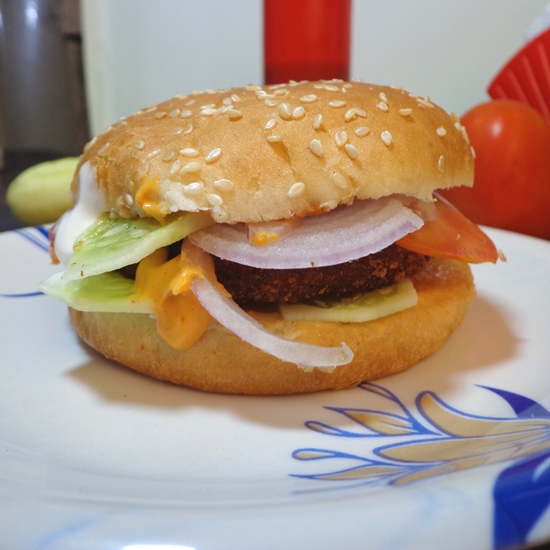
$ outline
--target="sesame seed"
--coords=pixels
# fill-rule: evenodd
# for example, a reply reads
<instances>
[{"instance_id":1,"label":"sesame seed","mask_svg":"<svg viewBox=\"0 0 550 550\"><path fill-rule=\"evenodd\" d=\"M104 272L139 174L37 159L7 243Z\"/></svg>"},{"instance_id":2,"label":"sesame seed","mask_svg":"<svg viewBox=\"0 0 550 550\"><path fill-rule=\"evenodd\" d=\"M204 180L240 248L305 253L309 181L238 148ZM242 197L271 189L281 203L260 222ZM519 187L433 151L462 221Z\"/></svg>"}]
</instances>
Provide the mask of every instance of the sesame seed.
<instances>
[{"instance_id":1,"label":"sesame seed","mask_svg":"<svg viewBox=\"0 0 550 550\"><path fill-rule=\"evenodd\" d=\"M431 104L429 97L423 98L417 97L416 100L421 107L434 108L434 106L432 102Z\"/></svg>"},{"instance_id":2,"label":"sesame seed","mask_svg":"<svg viewBox=\"0 0 550 550\"><path fill-rule=\"evenodd\" d=\"M146 175L148 171L150 166L149 162L145 161L140 167L137 173L138 179L140 179Z\"/></svg>"},{"instance_id":3,"label":"sesame seed","mask_svg":"<svg viewBox=\"0 0 550 550\"><path fill-rule=\"evenodd\" d=\"M163 153L162 157L161 157L163 161L168 162L172 160L173 160L176 155L177 154L173 151L166 151L168 152Z\"/></svg>"},{"instance_id":4,"label":"sesame seed","mask_svg":"<svg viewBox=\"0 0 550 550\"><path fill-rule=\"evenodd\" d=\"M184 148L179 151L181 155L192 158L194 157L198 157L200 153L197 149L191 148Z\"/></svg>"},{"instance_id":5,"label":"sesame seed","mask_svg":"<svg viewBox=\"0 0 550 550\"><path fill-rule=\"evenodd\" d=\"M287 89L281 88L278 89L277 88L274 94L276 96L284 96L286 97L290 93Z\"/></svg>"},{"instance_id":6,"label":"sesame seed","mask_svg":"<svg viewBox=\"0 0 550 550\"><path fill-rule=\"evenodd\" d=\"M301 119L305 114L305 110L304 107L300 106L295 108L292 114L292 118L295 120Z\"/></svg>"},{"instance_id":7,"label":"sesame seed","mask_svg":"<svg viewBox=\"0 0 550 550\"><path fill-rule=\"evenodd\" d=\"M227 115L228 115L229 119L238 119L242 118L243 114L242 111L234 109L231 108L226 111Z\"/></svg>"},{"instance_id":8,"label":"sesame seed","mask_svg":"<svg viewBox=\"0 0 550 550\"><path fill-rule=\"evenodd\" d=\"M223 204L223 200L221 196L217 194L213 193L209 193L205 195L207 202L213 206L220 206Z\"/></svg>"},{"instance_id":9,"label":"sesame seed","mask_svg":"<svg viewBox=\"0 0 550 550\"><path fill-rule=\"evenodd\" d=\"M328 106L332 108L340 108L345 106L346 104L346 102L341 100L331 100L330 102L329 100Z\"/></svg>"},{"instance_id":10,"label":"sesame seed","mask_svg":"<svg viewBox=\"0 0 550 550\"><path fill-rule=\"evenodd\" d=\"M181 168L181 161L179 160L177 160L173 162L169 172L170 176L172 176L179 172Z\"/></svg>"},{"instance_id":11,"label":"sesame seed","mask_svg":"<svg viewBox=\"0 0 550 550\"><path fill-rule=\"evenodd\" d=\"M357 113L355 108L351 108L347 110L344 116L344 120L347 122L348 122L356 118L357 117Z\"/></svg>"},{"instance_id":12,"label":"sesame seed","mask_svg":"<svg viewBox=\"0 0 550 550\"><path fill-rule=\"evenodd\" d=\"M150 160L157 156L161 153L161 149L160 148L156 148L149 153L147 154L146 159Z\"/></svg>"},{"instance_id":13,"label":"sesame seed","mask_svg":"<svg viewBox=\"0 0 550 550\"><path fill-rule=\"evenodd\" d=\"M292 112L289 104L285 102L279 105L278 110L279 116L284 120L290 120L292 117Z\"/></svg>"},{"instance_id":14,"label":"sesame seed","mask_svg":"<svg viewBox=\"0 0 550 550\"><path fill-rule=\"evenodd\" d=\"M134 205L134 200L133 196L128 193L127 192L124 196L124 198L126 205L130 207Z\"/></svg>"},{"instance_id":15,"label":"sesame seed","mask_svg":"<svg viewBox=\"0 0 550 550\"><path fill-rule=\"evenodd\" d=\"M240 96L236 94L232 94L231 96L231 100L232 98L233 102L237 102L241 101L241 100Z\"/></svg>"},{"instance_id":16,"label":"sesame seed","mask_svg":"<svg viewBox=\"0 0 550 550\"><path fill-rule=\"evenodd\" d=\"M355 135L359 137L363 137L369 134L370 132L370 128L365 126L364 126L357 128L355 131Z\"/></svg>"},{"instance_id":17,"label":"sesame seed","mask_svg":"<svg viewBox=\"0 0 550 550\"><path fill-rule=\"evenodd\" d=\"M447 133L445 128L443 127L438 127L436 130L436 132L440 137L444 137L446 134Z\"/></svg>"},{"instance_id":18,"label":"sesame seed","mask_svg":"<svg viewBox=\"0 0 550 550\"><path fill-rule=\"evenodd\" d=\"M301 97L300 100L303 103L312 103L317 101L318 100L318 96L314 94L309 94Z\"/></svg>"},{"instance_id":19,"label":"sesame seed","mask_svg":"<svg viewBox=\"0 0 550 550\"><path fill-rule=\"evenodd\" d=\"M347 143L348 144L345 144L344 148L349 157L354 160L354 159L358 158L359 154L358 149L357 151L356 147L351 144Z\"/></svg>"},{"instance_id":20,"label":"sesame seed","mask_svg":"<svg viewBox=\"0 0 550 550\"><path fill-rule=\"evenodd\" d=\"M277 122L277 120L275 119L271 119L265 124L264 129L268 130L273 128L276 126Z\"/></svg>"},{"instance_id":21,"label":"sesame seed","mask_svg":"<svg viewBox=\"0 0 550 550\"><path fill-rule=\"evenodd\" d=\"M391 132L387 131L383 131L380 136L380 137L382 141L386 146L390 146L392 144L393 138Z\"/></svg>"},{"instance_id":22,"label":"sesame seed","mask_svg":"<svg viewBox=\"0 0 550 550\"><path fill-rule=\"evenodd\" d=\"M231 97L226 97L222 99L222 104L228 106L233 104L233 99L232 101Z\"/></svg>"},{"instance_id":23,"label":"sesame seed","mask_svg":"<svg viewBox=\"0 0 550 550\"><path fill-rule=\"evenodd\" d=\"M290 188L287 194L288 198L295 198L303 194L305 190L305 184L302 182L295 182Z\"/></svg>"},{"instance_id":24,"label":"sesame seed","mask_svg":"<svg viewBox=\"0 0 550 550\"><path fill-rule=\"evenodd\" d=\"M136 149L141 150L143 150L145 146L145 141L141 140L137 140L134 145Z\"/></svg>"},{"instance_id":25,"label":"sesame seed","mask_svg":"<svg viewBox=\"0 0 550 550\"><path fill-rule=\"evenodd\" d=\"M386 112L389 110L388 104L382 101L375 106L379 109Z\"/></svg>"},{"instance_id":26,"label":"sesame seed","mask_svg":"<svg viewBox=\"0 0 550 550\"><path fill-rule=\"evenodd\" d=\"M202 107L200 113L204 116L212 116L218 113L217 109L210 107Z\"/></svg>"},{"instance_id":27,"label":"sesame seed","mask_svg":"<svg viewBox=\"0 0 550 550\"><path fill-rule=\"evenodd\" d=\"M104 154L109 147L111 143L107 142L100 148L97 154L100 155Z\"/></svg>"},{"instance_id":28,"label":"sesame seed","mask_svg":"<svg viewBox=\"0 0 550 550\"><path fill-rule=\"evenodd\" d=\"M309 144L310 149L316 156L321 157L323 156L323 148L322 144L319 140L315 139L314 139L310 141L310 146Z\"/></svg>"},{"instance_id":29,"label":"sesame seed","mask_svg":"<svg viewBox=\"0 0 550 550\"><path fill-rule=\"evenodd\" d=\"M211 151L208 154L205 158L205 162L208 163L212 163L218 160L222 155L222 149L220 148L216 148Z\"/></svg>"},{"instance_id":30,"label":"sesame seed","mask_svg":"<svg viewBox=\"0 0 550 550\"><path fill-rule=\"evenodd\" d=\"M338 86L325 84L323 87L325 90L330 91L339 91L339 90Z\"/></svg>"},{"instance_id":31,"label":"sesame seed","mask_svg":"<svg viewBox=\"0 0 550 550\"><path fill-rule=\"evenodd\" d=\"M364 118L366 118L367 114L365 110L360 108L355 108L355 112L357 116Z\"/></svg>"},{"instance_id":32,"label":"sesame seed","mask_svg":"<svg viewBox=\"0 0 550 550\"><path fill-rule=\"evenodd\" d=\"M170 115L169 113L170 118L175 118L179 116L180 116L181 112L182 111L178 108L177 108L172 111L171 110Z\"/></svg>"},{"instance_id":33,"label":"sesame seed","mask_svg":"<svg viewBox=\"0 0 550 550\"><path fill-rule=\"evenodd\" d=\"M204 190L204 184L201 182L196 181L198 182L193 182L183 186L184 193L192 195L196 195L202 193Z\"/></svg>"},{"instance_id":34,"label":"sesame seed","mask_svg":"<svg viewBox=\"0 0 550 550\"><path fill-rule=\"evenodd\" d=\"M183 110L180 115L180 117L184 119L192 116L192 111L190 110Z\"/></svg>"},{"instance_id":35,"label":"sesame seed","mask_svg":"<svg viewBox=\"0 0 550 550\"><path fill-rule=\"evenodd\" d=\"M179 127L175 128L175 129L173 133L175 135L179 135L183 133L183 128Z\"/></svg>"},{"instance_id":36,"label":"sesame seed","mask_svg":"<svg viewBox=\"0 0 550 550\"><path fill-rule=\"evenodd\" d=\"M212 208L212 215L216 222L221 223L225 222L227 220L228 216L226 211L222 209L219 205L217 205Z\"/></svg>"},{"instance_id":37,"label":"sesame seed","mask_svg":"<svg viewBox=\"0 0 550 550\"><path fill-rule=\"evenodd\" d=\"M193 130L193 125L191 124L190 123L184 131L183 130L183 135L187 135L190 134Z\"/></svg>"},{"instance_id":38,"label":"sesame seed","mask_svg":"<svg viewBox=\"0 0 550 550\"><path fill-rule=\"evenodd\" d=\"M337 131L334 137L335 144L336 142L337 147L342 147L346 143L348 139L348 135L346 131Z\"/></svg>"},{"instance_id":39,"label":"sesame seed","mask_svg":"<svg viewBox=\"0 0 550 550\"><path fill-rule=\"evenodd\" d=\"M407 116L411 115L413 111L412 108L402 108L398 110L399 115L400 115L404 117Z\"/></svg>"},{"instance_id":40,"label":"sesame seed","mask_svg":"<svg viewBox=\"0 0 550 550\"><path fill-rule=\"evenodd\" d=\"M278 135L271 135L267 137L267 141L271 143L275 143L283 141L282 140L282 136Z\"/></svg>"},{"instance_id":41,"label":"sesame seed","mask_svg":"<svg viewBox=\"0 0 550 550\"><path fill-rule=\"evenodd\" d=\"M233 189L234 185L234 184L231 180L227 179L220 179L213 182L213 186L221 191L229 191Z\"/></svg>"},{"instance_id":42,"label":"sesame seed","mask_svg":"<svg viewBox=\"0 0 550 550\"><path fill-rule=\"evenodd\" d=\"M386 94L383 92L382 91L379 95L379 99L380 98L382 102L387 103L388 101Z\"/></svg>"},{"instance_id":43,"label":"sesame seed","mask_svg":"<svg viewBox=\"0 0 550 550\"><path fill-rule=\"evenodd\" d=\"M331 200L322 203L319 205L322 210L329 211L334 209L338 206L338 202L335 200Z\"/></svg>"},{"instance_id":44,"label":"sesame seed","mask_svg":"<svg viewBox=\"0 0 550 550\"><path fill-rule=\"evenodd\" d=\"M158 119L162 119L167 117L169 115L165 112L164 111L156 113L155 118Z\"/></svg>"},{"instance_id":45,"label":"sesame seed","mask_svg":"<svg viewBox=\"0 0 550 550\"><path fill-rule=\"evenodd\" d=\"M275 107L277 106L277 102L273 99L265 99L264 101L264 105L268 107Z\"/></svg>"},{"instance_id":46,"label":"sesame seed","mask_svg":"<svg viewBox=\"0 0 550 550\"><path fill-rule=\"evenodd\" d=\"M314 119L313 123L313 127L316 131L317 130L321 127L323 118L322 114L317 114Z\"/></svg>"},{"instance_id":47,"label":"sesame seed","mask_svg":"<svg viewBox=\"0 0 550 550\"><path fill-rule=\"evenodd\" d=\"M336 172L333 172L331 178L332 182L338 187L342 189L346 189L347 187L347 181L345 177L340 173Z\"/></svg>"},{"instance_id":48,"label":"sesame seed","mask_svg":"<svg viewBox=\"0 0 550 550\"><path fill-rule=\"evenodd\" d=\"M444 157L445 156L441 155L438 160L438 170L443 173L444 171Z\"/></svg>"},{"instance_id":49,"label":"sesame seed","mask_svg":"<svg viewBox=\"0 0 550 550\"><path fill-rule=\"evenodd\" d=\"M89 141L88 142L84 147L84 151L87 151L90 147L94 145L97 140L97 136L95 136Z\"/></svg>"},{"instance_id":50,"label":"sesame seed","mask_svg":"<svg viewBox=\"0 0 550 550\"><path fill-rule=\"evenodd\" d=\"M191 161L183 166L179 172L182 175L192 172L196 172L200 171L201 167L200 163L196 161Z\"/></svg>"}]
</instances>

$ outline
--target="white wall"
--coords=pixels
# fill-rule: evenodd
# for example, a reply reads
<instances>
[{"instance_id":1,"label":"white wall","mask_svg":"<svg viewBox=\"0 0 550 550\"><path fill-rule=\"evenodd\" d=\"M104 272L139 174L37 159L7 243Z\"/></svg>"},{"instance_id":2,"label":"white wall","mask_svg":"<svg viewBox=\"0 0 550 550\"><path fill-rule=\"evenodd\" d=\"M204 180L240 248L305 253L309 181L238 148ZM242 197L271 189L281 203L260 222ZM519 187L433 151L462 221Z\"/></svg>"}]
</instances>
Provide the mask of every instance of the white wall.
<instances>
[{"instance_id":1,"label":"white wall","mask_svg":"<svg viewBox=\"0 0 550 550\"><path fill-rule=\"evenodd\" d=\"M255 0L81 0L82 8L87 90L92 134L97 133L119 117L177 94L205 88L236 86L262 82L262 1ZM351 77L373 82L400 85L431 98L448 110L460 113L487 98L485 90L492 77L524 42L528 27L542 11L548 0L353 0L352 52Z\"/></svg>"}]
</instances>

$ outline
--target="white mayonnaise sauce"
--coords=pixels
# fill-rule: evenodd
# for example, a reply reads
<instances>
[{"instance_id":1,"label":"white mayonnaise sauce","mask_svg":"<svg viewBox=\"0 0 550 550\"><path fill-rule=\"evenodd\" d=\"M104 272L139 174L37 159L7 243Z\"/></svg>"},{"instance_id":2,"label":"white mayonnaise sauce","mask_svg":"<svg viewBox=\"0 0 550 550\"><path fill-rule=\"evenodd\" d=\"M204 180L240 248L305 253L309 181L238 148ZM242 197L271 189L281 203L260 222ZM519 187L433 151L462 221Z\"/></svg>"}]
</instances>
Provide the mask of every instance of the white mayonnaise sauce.
<instances>
[{"instance_id":1,"label":"white mayonnaise sauce","mask_svg":"<svg viewBox=\"0 0 550 550\"><path fill-rule=\"evenodd\" d=\"M89 162L85 162L81 167L79 173L79 191L77 201L74 207L63 215L59 220L56 232L54 245L55 253L60 261L64 266L68 265L73 254L73 246L78 236L87 228L94 223L101 214L106 211L106 206L100 194L96 180Z\"/></svg>"}]
</instances>

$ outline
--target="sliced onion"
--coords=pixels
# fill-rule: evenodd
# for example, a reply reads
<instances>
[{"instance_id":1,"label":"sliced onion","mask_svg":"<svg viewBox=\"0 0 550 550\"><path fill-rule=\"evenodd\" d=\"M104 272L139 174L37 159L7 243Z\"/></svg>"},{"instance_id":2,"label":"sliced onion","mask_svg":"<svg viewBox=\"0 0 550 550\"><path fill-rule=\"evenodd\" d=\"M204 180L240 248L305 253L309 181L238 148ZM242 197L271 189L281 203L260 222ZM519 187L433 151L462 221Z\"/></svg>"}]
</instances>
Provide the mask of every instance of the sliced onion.
<instances>
[{"instance_id":1,"label":"sliced onion","mask_svg":"<svg viewBox=\"0 0 550 550\"><path fill-rule=\"evenodd\" d=\"M190 243L186 242L181 249L192 259L195 264L203 268L206 278L195 277L191 285L191 289L204 308L222 325L244 341L261 350L281 360L295 364L306 370L316 367L331 370L337 366L349 363L353 358L353 353L344 342L340 347L326 347L290 340L277 335L267 330L237 305L231 298L224 295L220 289L215 277L210 257L198 250Z\"/></svg>"},{"instance_id":2,"label":"sliced onion","mask_svg":"<svg viewBox=\"0 0 550 550\"><path fill-rule=\"evenodd\" d=\"M280 240L288 236L302 225L302 220L298 218L294 218L292 219L269 222L251 223L246 225L246 232L248 241L255 246L263 246Z\"/></svg>"},{"instance_id":3,"label":"sliced onion","mask_svg":"<svg viewBox=\"0 0 550 550\"><path fill-rule=\"evenodd\" d=\"M220 258L257 268L280 269L319 267L338 264L363 257L382 250L407 234L420 228L424 223L421 217L416 214L397 199L388 197L376 200L360 200L349 206L341 207L331 212L304 218L302 225L280 241L261 247L251 245L248 241L244 225L215 224L205 229L192 234L189 238L195 245Z\"/></svg>"}]
</instances>

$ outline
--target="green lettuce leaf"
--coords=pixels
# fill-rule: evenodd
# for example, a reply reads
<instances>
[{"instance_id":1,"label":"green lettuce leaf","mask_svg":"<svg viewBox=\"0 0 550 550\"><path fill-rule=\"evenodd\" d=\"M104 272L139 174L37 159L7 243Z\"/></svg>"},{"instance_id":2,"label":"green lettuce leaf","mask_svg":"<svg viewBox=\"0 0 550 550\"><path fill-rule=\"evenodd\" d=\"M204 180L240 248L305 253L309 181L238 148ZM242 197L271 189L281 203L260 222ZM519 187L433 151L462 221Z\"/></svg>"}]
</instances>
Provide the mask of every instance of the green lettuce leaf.
<instances>
[{"instance_id":1,"label":"green lettuce leaf","mask_svg":"<svg viewBox=\"0 0 550 550\"><path fill-rule=\"evenodd\" d=\"M109 272L76 280L64 280L61 272L55 274L39 285L40 291L65 303L74 309L81 311L119 312L136 313L152 313L150 302L138 300L134 294L134 281L125 277L118 272Z\"/></svg>"},{"instance_id":2,"label":"green lettuce leaf","mask_svg":"<svg viewBox=\"0 0 550 550\"><path fill-rule=\"evenodd\" d=\"M167 246L182 239L191 233L199 230L213 223L209 214L205 212L189 213L176 218L162 225L150 218L136 219L111 218L107 215L102 216L79 236L75 242L73 256L63 275L64 280L76 280L112 271L137 263L142 259L161 247Z\"/></svg>"}]
</instances>

